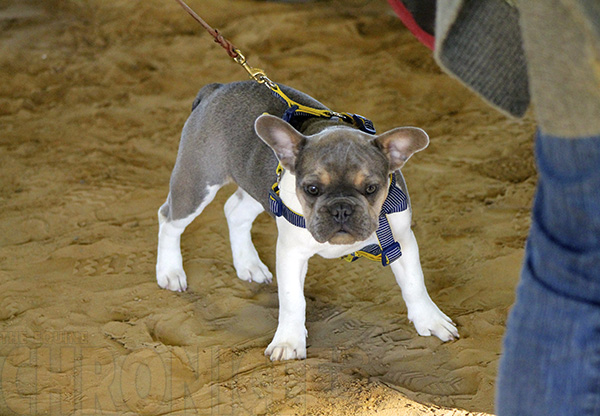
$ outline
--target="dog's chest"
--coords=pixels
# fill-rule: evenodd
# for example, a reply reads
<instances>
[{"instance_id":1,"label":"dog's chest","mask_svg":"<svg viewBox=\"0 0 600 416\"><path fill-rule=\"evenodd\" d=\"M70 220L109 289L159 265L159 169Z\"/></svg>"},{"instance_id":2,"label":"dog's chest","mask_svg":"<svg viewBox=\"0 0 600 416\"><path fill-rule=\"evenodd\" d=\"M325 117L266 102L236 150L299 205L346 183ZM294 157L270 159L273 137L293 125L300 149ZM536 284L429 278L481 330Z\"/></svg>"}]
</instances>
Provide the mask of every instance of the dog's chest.
<instances>
[{"instance_id":1,"label":"dog's chest","mask_svg":"<svg viewBox=\"0 0 600 416\"><path fill-rule=\"evenodd\" d=\"M319 250L315 253L322 257L330 259L333 258L339 258L355 252L360 250L366 246L372 244L377 244L377 240L375 232L370 238L364 241L361 241L351 245L335 245L327 243L321 244Z\"/></svg>"}]
</instances>

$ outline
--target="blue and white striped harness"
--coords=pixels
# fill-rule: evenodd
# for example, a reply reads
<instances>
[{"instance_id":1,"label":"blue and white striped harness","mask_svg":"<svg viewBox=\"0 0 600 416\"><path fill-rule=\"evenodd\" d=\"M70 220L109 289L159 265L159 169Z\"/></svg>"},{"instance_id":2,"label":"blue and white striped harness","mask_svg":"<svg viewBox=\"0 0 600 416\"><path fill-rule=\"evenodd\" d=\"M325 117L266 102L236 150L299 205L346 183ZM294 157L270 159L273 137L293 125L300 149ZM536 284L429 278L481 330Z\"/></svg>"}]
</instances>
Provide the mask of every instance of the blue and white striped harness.
<instances>
[{"instance_id":1,"label":"blue and white striped harness","mask_svg":"<svg viewBox=\"0 0 600 416\"><path fill-rule=\"evenodd\" d=\"M352 262L362 257L375 261L381 261L383 266L387 266L399 258L402 254L400 244L395 240L386 215L398 212L402 212L408 208L408 200L406 195L400 188L396 186L396 175L391 173L388 195L382 206L379 218L379 223L376 233L378 244L371 244L364 247L358 251L347 255L342 258L348 261ZM279 195L279 189L278 182L276 182L269 193L269 197L270 209L276 217L283 217L290 223L301 228L306 228L306 223L304 217L286 206ZM281 164L277 169L278 177L282 174Z\"/></svg>"}]
</instances>

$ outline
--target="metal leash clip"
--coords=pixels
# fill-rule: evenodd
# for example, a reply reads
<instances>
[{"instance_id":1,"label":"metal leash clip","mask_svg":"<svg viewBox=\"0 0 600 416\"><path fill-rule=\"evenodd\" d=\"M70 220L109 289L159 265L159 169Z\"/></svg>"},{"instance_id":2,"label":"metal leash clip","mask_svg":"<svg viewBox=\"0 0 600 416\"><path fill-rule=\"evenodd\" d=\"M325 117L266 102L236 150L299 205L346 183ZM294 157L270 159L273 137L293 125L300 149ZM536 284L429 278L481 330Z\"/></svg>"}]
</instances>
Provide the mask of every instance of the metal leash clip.
<instances>
[{"instance_id":1,"label":"metal leash clip","mask_svg":"<svg viewBox=\"0 0 600 416\"><path fill-rule=\"evenodd\" d=\"M264 84L268 87L272 89L275 87L275 83L268 78L265 72L261 69L252 67L248 64L246 59L239 49L235 48L234 52L238 55L233 58L234 61L242 66L253 80L261 84Z\"/></svg>"}]
</instances>

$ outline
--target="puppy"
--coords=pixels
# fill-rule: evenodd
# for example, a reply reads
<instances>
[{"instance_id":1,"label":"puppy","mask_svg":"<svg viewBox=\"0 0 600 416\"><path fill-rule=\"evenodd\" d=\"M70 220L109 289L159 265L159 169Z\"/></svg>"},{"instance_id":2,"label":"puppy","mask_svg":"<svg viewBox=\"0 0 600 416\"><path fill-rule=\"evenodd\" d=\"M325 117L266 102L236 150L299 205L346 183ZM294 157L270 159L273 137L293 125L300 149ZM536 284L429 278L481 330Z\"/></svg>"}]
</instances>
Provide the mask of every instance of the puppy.
<instances>
[{"instance_id":1,"label":"puppy","mask_svg":"<svg viewBox=\"0 0 600 416\"><path fill-rule=\"evenodd\" d=\"M294 121L295 127L280 118L290 109L288 105L262 85L249 81L227 84L212 84L201 89L193 105L193 110L183 129L178 154L171 178L169 196L158 212L159 230L156 272L159 287L175 291L185 291L187 286L180 248L180 235L213 199L219 188L234 181L239 187L225 205L234 265L239 279L270 284L273 275L260 259L251 240L251 226L257 215L266 210L271 214L269 190L278 182L281 203L304 219L304 228L292 223L282 216L277 217L276 269L279 301L279 321L275 336L264 353L273 360L304 359L306 355L305 301L303 289L309 258L316 254L326 258L337 258L378 244L378 228L382 210L389 192L398 192L408 197L404 180L399 170L413 153L425 148L430 140L422 129L410 127L397 128L379 135L368 134L346 120L336 117L300 117ZM402 254L390 266L401 289L410 319L421 336L435 335L445 342L459 337L455 325L433 302L427 292L420 263L417 243L411 228L410 201L407 209L384 215ZM281 85L281 91L294 102L319 110L328 110L321 103L296 90ZM279 179L276 173L279 163L285 169Z\"/></svg>"}]
</instances>

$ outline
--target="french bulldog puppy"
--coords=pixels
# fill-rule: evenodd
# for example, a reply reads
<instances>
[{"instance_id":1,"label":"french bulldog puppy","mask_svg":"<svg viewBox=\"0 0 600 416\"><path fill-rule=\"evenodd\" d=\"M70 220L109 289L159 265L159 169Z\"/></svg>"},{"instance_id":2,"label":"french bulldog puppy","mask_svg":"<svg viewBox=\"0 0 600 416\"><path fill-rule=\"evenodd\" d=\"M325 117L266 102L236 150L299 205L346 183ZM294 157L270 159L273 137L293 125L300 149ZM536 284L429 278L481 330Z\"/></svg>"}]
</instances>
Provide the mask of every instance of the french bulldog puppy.
<instances>
[{"instance_id":1,"label":"french bulldog puppy","mask_svg":"<svg viewBox=\"0 0 600 416\"><path fill-rule=\"evenodd\" d=\"M170 181L168 198L158 211L159 230L156 272L159 287L175 291L185 291L187 286L180 248L180 235L213 199L219 188L234 181L239 187L225 205L234 265L239 279L270 284L273 275L260 259L251 239L251 225L259 213L269 209L269 190L277 180L276 169L279 161L285 170L279 180L280 196L286 206L305 218L306 228L301 228L277 216L276 270L279 302L279 319L275 337L264 353L273 360L304 359L306 355L305 301L303 289L309 258L316 254L326 258L338 258L377 242L376 231L381 209L388 193L391 173L395 173L398 185L407 196L406 186L399 170L412 154L425 148L429 141L427 134L419 128L400 127L379 135L370 135L337 118L305 117L295 128L280 118L289 107L262 85L249 81L227 84L211 84L201 89L193 105L193 110L183 129L177 157ZM433 302L427 292L420 263L417 242L411 229L411 208L387 216L395 239L402 247L402 256L390 264L407 306L409 320L413 322L419 335L434 335L446 342L459 337L455 325ZM285 86L280 86L283 92L294 101L315 109L327 109L323 105L307 95Z\"/></svg>"}]
</instances>

